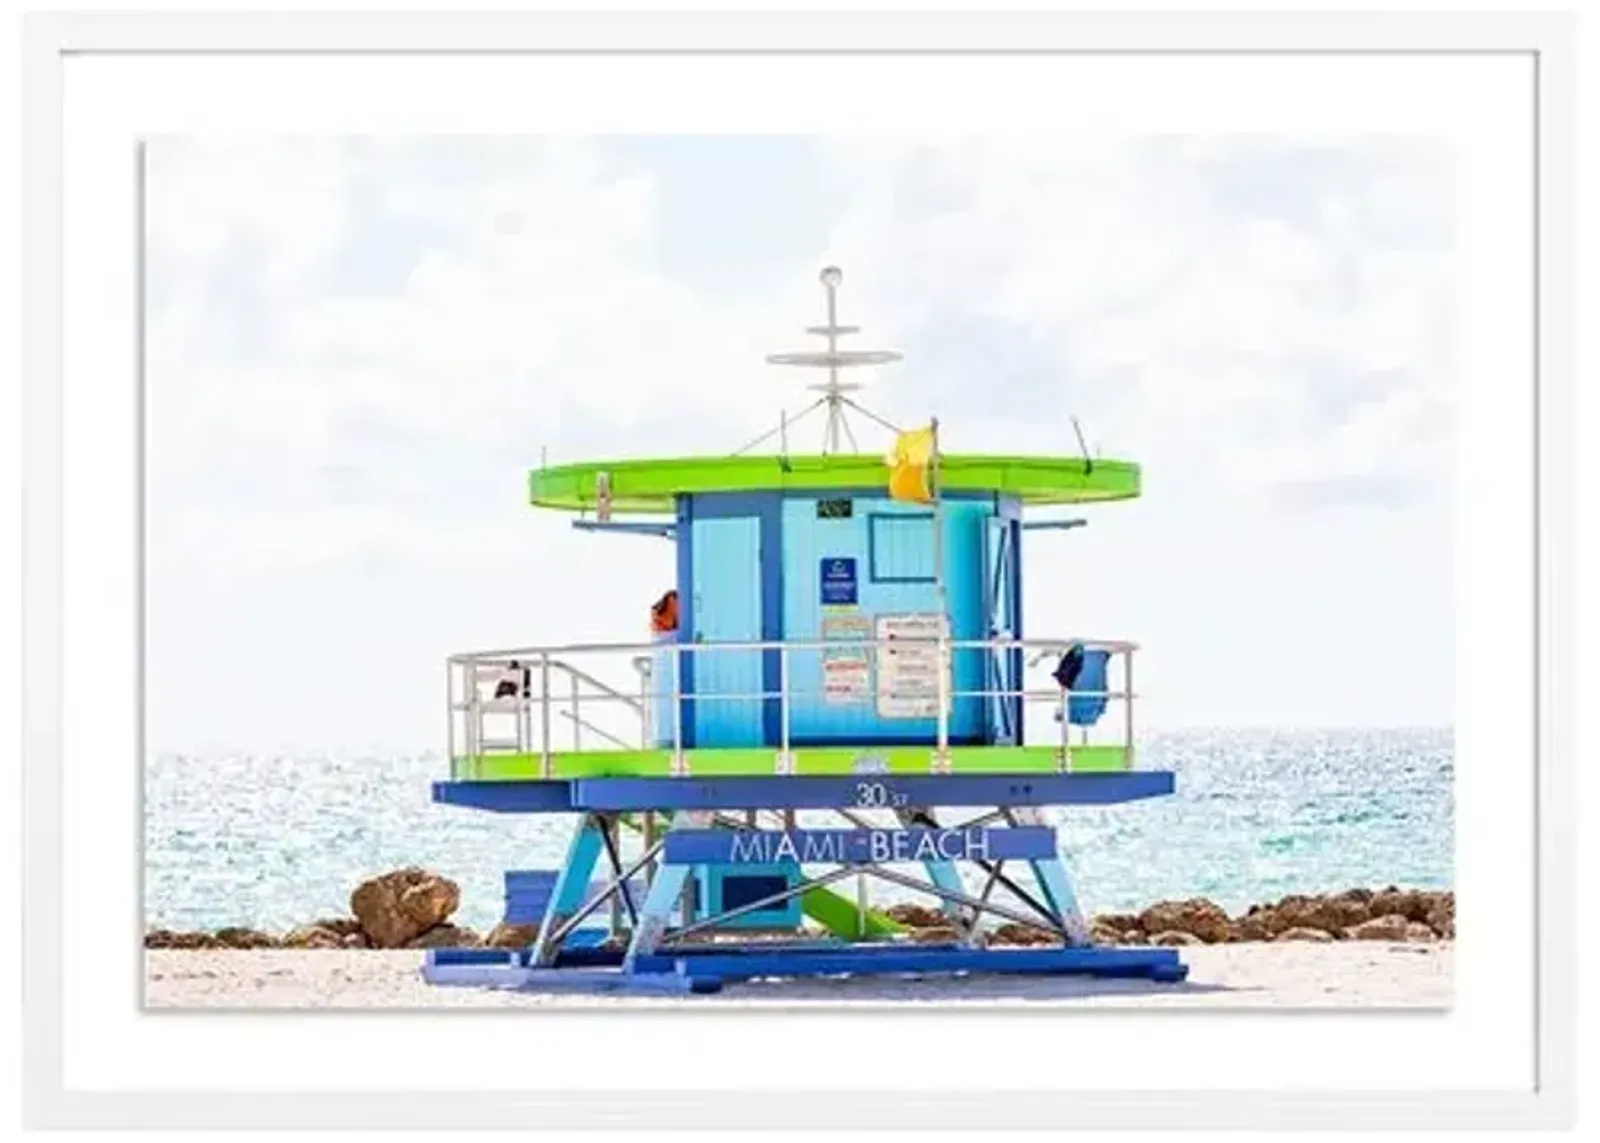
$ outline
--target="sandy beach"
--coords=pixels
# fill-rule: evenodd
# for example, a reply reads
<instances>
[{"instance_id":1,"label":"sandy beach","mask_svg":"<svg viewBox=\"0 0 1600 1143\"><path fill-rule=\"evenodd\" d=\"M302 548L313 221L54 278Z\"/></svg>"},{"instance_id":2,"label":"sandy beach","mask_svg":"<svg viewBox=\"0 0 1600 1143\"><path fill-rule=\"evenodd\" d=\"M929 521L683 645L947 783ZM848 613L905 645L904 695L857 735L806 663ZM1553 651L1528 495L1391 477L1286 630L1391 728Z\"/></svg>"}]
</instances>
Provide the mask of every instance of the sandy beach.
<instances>
[{"instance_id":1,"label":"sandy beach","mask_svg":"<svg viewBox=\"0 0 1600 1143\"><path fill-rule=\"evenodd\" d=\"M236 1009L482 1008L741 1005L745 1006L963 1004L1081 1007L1087 1006L1281 1008L1448 1008L1452 1002L1453 943L1417 944L1360 941L1320 944L1299 942L1197 946L1181 950L1191 976L1180 985L1073 977L863 978L748 982L709 996L583 995L429 986L418 975L424 954L418 951L270 950L145 951L145 1006L151 1009L231 1008Z\"/></svg>"}]
</instances>

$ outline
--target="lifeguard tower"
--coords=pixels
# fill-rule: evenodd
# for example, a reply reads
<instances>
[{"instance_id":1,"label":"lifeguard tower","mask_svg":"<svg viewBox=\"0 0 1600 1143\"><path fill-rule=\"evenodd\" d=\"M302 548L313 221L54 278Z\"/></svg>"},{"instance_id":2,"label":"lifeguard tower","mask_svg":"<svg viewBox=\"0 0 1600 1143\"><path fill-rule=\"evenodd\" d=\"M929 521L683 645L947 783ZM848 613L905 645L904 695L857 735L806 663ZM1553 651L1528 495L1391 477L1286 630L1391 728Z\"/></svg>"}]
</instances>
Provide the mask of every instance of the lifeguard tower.
<instances>
[{"instance_id":1,"label":"lifeguard tower","mask_svg":"<svg viewBox=\"0 0 1600 1143\"><path fill-rule=\"evenodd\" d=\"M770 356L770 363L825 370L811 405L731 456L617 460L539 468L529 478L533 506L576 513L579 529L630 533L675 546L676 585L656 606L649 642L494 650L451 657L448 666L451 778L434 784L434 801L493 812L573 815L573 837L559 869L506 871L507 919L537 932L525 948L433 950L423 971L434 983L716 990L724 981L797 975L924 972L1085 973L1181 980L1187 972L1174 949L1095 947L1045 807L1116 803L1171 794L1174 775L1135 765L1131 642L1023 632L1023 535L1083 521L1023 518L1026 510L1138 496L1138 466L1104 458L941 454L936 421L909 431L862 407L841 370L899 360L892 351L842 349L840 339L859 330L837 322L838 269L824 269L825 348ZM880 909L883 892L931 900L945 925L913 933ZM905 454L898 463L858 449L851 413L872 423ZM817 412L823 417L821 453L790 452L791 434ZM999 948L994 922L1031 942Z\"/></svg>"}]
</instances>

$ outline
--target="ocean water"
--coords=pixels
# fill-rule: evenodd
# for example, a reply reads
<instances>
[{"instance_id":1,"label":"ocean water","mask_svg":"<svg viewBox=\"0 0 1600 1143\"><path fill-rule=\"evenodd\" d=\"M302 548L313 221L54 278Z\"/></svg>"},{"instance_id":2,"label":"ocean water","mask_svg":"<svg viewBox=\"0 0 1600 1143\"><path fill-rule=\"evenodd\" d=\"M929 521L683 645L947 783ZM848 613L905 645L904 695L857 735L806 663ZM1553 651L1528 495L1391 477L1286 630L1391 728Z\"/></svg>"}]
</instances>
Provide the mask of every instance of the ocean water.
<instances>
[{"instance_id":1,"label":"ocean water","mask_svg":"<svg viewBox=\"0 0 1600 1143\"><path fill-rule=\"evenodd\" d=\"M1177 795L1119 806L1051 809L1085 909L1096 912L1134 910L1166 897L1206 896L1232 911L1293 892L1322 892L1357 886L1453 886L1453 737L1451 731L1338 731L1183 732L1141 738L1138 765L1177 772ZM321 916L347 914L350 891L363 877L410 863L433 869L459 882L463 899L456 921L482 931L499 919L503 870L557 865L575 818L499 815L431 804L428 783L447 775L442 757L221 756L159 755L148 761L145 777L145 909L147 925L189 930L244 924L277 932ZM906 898L892 886L874 882L874 903Z\"/></svg>"}]
</instances>

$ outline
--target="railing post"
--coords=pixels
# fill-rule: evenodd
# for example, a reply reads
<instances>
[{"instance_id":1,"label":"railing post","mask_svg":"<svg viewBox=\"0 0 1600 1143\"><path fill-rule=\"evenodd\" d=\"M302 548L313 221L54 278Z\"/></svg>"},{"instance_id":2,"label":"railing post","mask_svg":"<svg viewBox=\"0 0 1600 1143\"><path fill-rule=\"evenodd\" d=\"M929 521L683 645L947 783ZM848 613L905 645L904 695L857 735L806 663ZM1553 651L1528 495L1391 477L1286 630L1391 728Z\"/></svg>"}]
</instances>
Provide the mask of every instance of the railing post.
<instances>
[{"instance_id":1,"label":"railing post","mask_svg":"<svg viewBox=\"0 0 1600 1143\"><path fill-rule=\"evenodd\" d=\"M455 666L453 660L447 659L446 667L447 699L446 705L447 723L447 758L451 779L457 779L461 777L456 771L456 755L454 746L455 710Z\"/></svg>"},{"instance_id":2,"label":"railing post","mask_svg":"<svg viewBox=\"0 0 1600 1143\"><path fill-rule=\"evenodd\" d=\"M652 717L659 699L653 694L653 683L654 679L653 660L646 659L643 666L639 667L640 681L640 716L641 720L640 745L642 749L648 749L651 741Z\"/></svg>"},{"instance_id":3,"label":"railing post","mask_svg":"<svg viewBox=\"0 0 1600 1143\"><path fill-rule=\"evenodd\" d=\"M479 758L481 751L481 711L476 658L470 658L464 662L466 693L464 717L464 743L473 777L478 777Z\"/></svg>"},{"instance_id":4,"label":"railing post","mask_svg":"<svg viewBox=\"0 0 1600 1143\"><path fill-rule=\"evenodd\" d=\"M573 730L573 748L575 752L581 750L581 734L580 687L579 680L576 674L570 674L571 682L572 722Z\"/></svg>"},{"instance_id":5,"label":"railing post","mask_svg":"<svg viewBox=\"0 0 1600 1143\"><path fill-rule=\"evenodd\" d=\"M1129 770L1134 769L1134 718L1133 711L1134 701L1133 678L1133 645L1126 645L1124 649L1124 677L1123 681L1125 712L1125 745L1126 765Z\"/></svg>"},{"instance_id":6,"label":"railing post","mask_svg":"<svg viewBox=\"0 0 1600 1143\"><path fill-rule=\"evenodd\" d=\"M683 747L683 726L682 674L684 645L680 643L674 643L674 664L671 713L673 729L673 752L669 772L674 776L680 776L684 770Z\"/></svg>"},{"instance_id":7,"label":"railing post","mask_svg":"<svg viewBox=\"0 0 1600 1143\"><path fill-rule=\"evenodd\" d=\"M946 613L940 612L936 665L937 735L933 769L937 773L949 772L950 764L948 749L948 712L949 694L953 664L949 645Z\"/></svg>"},{"instance_id":8,"label":"railing post","mask_svg":"<svg viewBox=\"0 0 1600 1143\"><path fill-rule=\"evenodd\" d=\"M790 753L790 713L788 648L786 643L779 643L779 658L780 746L780 750L776 772L783 775L793 774L794 769ZM822 652L825 659L827 653L826 648Z\"/></svg>"},{"instance_id":9,"label":"railing post","mask_svg":"<svg viewBox=\"0 0 1600 1143\"><path fill-rule=\"evenodd\" d=\"M1059 770L1064 773L1071 771L1070 738L1070 705L1069 692L1063 687L1058 700L1058 715L1061 728Z\"/></svg>"},{"instance_id":10,"label":"railing post","mask_svg":"<svg viewBox=\"0 0 1600 1143\"><path fill-rule=\"evenodd\" d=\"M541 773L544 778L550 778L552 769L550 748L551 730L550 696L551 666L549 651L543 651L540 657L541 690L540 695L541 729Z\"/></svg>"}]
</instances>

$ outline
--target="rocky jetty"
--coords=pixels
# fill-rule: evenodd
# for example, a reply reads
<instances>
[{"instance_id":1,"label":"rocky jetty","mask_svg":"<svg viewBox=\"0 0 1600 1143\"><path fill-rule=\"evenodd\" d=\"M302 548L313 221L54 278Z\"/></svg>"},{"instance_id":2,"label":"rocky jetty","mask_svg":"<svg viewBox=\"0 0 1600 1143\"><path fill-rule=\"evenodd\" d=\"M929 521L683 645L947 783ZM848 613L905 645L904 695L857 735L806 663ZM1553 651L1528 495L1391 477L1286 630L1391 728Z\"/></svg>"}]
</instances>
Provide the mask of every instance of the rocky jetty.
<instances>
[{"instance_id":1,"label":"rocky jetty","mask_svg":"<svg viewBox=\"0 0 1600 1143\"><path fill-rule=\"evenodd\" d=\"M1090 919L1092 941L1100 945L1190 945L1251 942L1290 942L1373 941L1423 943L1455 940L1454 892L1390 887L1379 890L1356 888L1325 895L1289 895L1275 902L1252 905L1236 917L1205 897L1157 902L1139 913L1097 914ZM189 950L285 948L290 949L420 949L446 947L525 947L536 936L533 926L501 923L482 936L449 920L461 903L458 884L441 875L414 866L377 875L360 883L350 895L350 916L318 919L277 935L246 927L228 927L211 932L147 931L145 948ZM907 928L915 942L956 940L958 934L943 911L926 905L898 904L884 911ZM987 934L992 946L1022 946L1053 943L1054 938L1042 929L1007 921Z\"/></svg>"}]
</instances>

